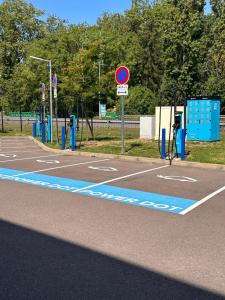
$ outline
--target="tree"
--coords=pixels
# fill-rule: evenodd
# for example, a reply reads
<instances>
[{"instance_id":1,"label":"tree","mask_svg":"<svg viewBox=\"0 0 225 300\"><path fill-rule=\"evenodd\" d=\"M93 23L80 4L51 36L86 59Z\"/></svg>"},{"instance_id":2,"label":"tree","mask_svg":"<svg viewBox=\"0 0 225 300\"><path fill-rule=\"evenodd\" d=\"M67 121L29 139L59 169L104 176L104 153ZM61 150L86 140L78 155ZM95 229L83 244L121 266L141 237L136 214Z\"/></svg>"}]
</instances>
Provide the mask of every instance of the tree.
<instances>
[{"instance_id":1,"label":"tree","mask_svg":"<svg viewBox=\"0 0 225 300\"><path fill-rule=\"evenodd\" d=\"M34 6L22 0L5 0L0 6L0 62L3 76L5 79L10 78L13 71L14 66L19 63L23 62L25 58L25 49L26 45L36 39L40 38L43 33L43 22L37 18L42 15L43 12L34 8Z\"/></svg>"}]
</instances>

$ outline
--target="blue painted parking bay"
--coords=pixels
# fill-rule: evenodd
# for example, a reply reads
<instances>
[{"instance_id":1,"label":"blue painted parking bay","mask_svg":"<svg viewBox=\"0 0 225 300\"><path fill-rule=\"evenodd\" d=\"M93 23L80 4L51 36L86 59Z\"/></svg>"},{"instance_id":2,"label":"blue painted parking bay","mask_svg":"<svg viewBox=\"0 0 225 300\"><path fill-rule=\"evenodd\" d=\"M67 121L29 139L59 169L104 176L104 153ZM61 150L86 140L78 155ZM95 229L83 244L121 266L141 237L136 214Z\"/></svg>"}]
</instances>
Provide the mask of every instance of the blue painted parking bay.
<instances>
[{"instance_id":1,"label":"blue painted parking bay","mask_svg":"<svg viewBox=\"0 0 225 300\"><path fill-rule=\"evenodd\" d=\"M78 194L85 195L91 197L100 198L111 201L119 202L142 207L164 211L172 213L179 214L186 209L196 203L196 200L176 197L172 196L146 192L109 185L97 185L96 183L77 180L33 173L26 173L23 171L0 168L0 180L4 180L33 185L35 186L52 189Z\"/></svg>"}]
</instances>

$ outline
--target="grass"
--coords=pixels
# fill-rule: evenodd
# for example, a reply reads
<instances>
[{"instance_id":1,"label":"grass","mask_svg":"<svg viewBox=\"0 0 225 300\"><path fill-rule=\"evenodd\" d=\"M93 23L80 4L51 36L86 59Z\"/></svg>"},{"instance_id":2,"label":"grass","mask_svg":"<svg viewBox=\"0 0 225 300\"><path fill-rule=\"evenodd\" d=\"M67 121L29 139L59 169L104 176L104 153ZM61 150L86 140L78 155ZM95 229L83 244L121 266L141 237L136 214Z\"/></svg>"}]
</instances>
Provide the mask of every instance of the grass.
<instances>
[{"instance_id":1,"label":"grass","mask_svg":"<svg viewBox=\"0 0 225 300\"><path fill-rule=\"evenodd\" d=\"M32 129L30 125L23 125L22 129L22 133L21 131L21 127L18 125L10 125L4 124L4 131L2 132L1 128L0 131L0 136L23 136L32 135Z\"/></svg>"},{"instance_id":2,"label":"grass","mask_svg":"<svg viewBox=\"0 0 225 300\"><path fill-rule=\"evenodd\" d=\"M191 152L188 156L187 160L190 161L220 164L225 164L225 133L221 133L221 141L217 142L197 142L187 143L187 150Z\"/></svg>"},{"instance_id":3,"label":"grass","mask_svg":"<svg viewBox=\"0 0 225 300\"><path fill-rule=\"evenodd\" d=\"M89 152L113 154L121 154L121 145L120 141L121 137L121 128L95 128L95 140L91 139L89 131L84 127L82 139L83 141L79 150L82 151ZM217 142L188 142L186 148L188 153L187 160L194 162L225 164L225 132L222 132L221 137L221 141ZM139 129L125 129L125 155L158 158L160 157L158 150L158 145L157 141L147 141L139 140ZM0 132L0 136L11 136L32 135L32 129L30 125L23 125L23 133L20 132L20 126L5 125L5 132ZM47 144L48 147L60 149L61 146L54 143L52 144ZM81 129L77 136L77 145L80 145L81 135ZM69 148L69 140L67 140L66 147ZM56 132L54 130L54 136L56 136ZM60 137L60 144L61 142L61 135Z\"/></svg>"}]
</instances>

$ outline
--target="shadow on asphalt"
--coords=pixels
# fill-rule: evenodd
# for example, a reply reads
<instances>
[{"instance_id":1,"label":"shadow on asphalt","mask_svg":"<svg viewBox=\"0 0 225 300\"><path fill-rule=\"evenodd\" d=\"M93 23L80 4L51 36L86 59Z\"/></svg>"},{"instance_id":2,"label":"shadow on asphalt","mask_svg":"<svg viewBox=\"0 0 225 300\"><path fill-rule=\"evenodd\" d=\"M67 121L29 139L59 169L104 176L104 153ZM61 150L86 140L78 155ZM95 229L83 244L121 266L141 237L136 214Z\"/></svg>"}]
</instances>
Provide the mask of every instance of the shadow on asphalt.
<instances>
[{"instance_id":1,"label":"shadow on asphalt","mask_svg":"<svg viewBox=\"0 0 225 300\"><path fill-rule=\"evenodd\" d=\"M35 300L45 299L102 300L118 299L129 300L135 299L157 300L161 299L166 300L190 300L225 299L225 297L217 295L199 288L183 283L156 273L90 250L28 229L2 221L0 221L0 300L17 299L30 299Z\"/></svg>"}]
</instances>

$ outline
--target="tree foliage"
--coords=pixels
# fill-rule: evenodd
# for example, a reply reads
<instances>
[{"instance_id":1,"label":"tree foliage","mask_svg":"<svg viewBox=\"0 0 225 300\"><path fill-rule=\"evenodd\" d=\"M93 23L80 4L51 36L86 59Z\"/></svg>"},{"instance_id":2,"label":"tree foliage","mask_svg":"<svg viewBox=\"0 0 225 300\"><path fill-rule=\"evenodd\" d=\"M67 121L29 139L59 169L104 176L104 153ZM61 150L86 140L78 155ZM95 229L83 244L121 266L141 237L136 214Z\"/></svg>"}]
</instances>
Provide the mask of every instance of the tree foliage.
<instances>
[{"instance_id":1,"label":"tree foliage","mask_svg":"<svg viewBox=\"0 0 225 300\"><path fill-rule=\"evenodd\" d=\"M73 112L77 108L83 107L87 118L97 112L99 100L107 104L107 108L119 107L119 99L116 95L116 85L114 77L115 69L120 65L127 65L131 72L131 77L129 82L130 94L126 102L126 112L134 114L152 114L160 96L165 105L170 98L172 90L177 89L188 95L220 95L225 99L225 0L211 0L212 12L206 16L204 12L205 0L168 0L148 1L144 0L132 1L132 7L122 15L105 13L100 17L95 25L79 24L72 25L54 16L50 16L46 21L40 21L42 12L24 0L4 0L0 6L0 83L4 93L4 106L11 110L16 110L19 106L26 110L38 110L41 103L41 83L45 82L47 90L46 97L49 93L49 68L48 63L31 60L30 55L52 60L53 70L57 75L58 81L59 115L63 115L67 112Z\"/></svg>"}]
</instances>

